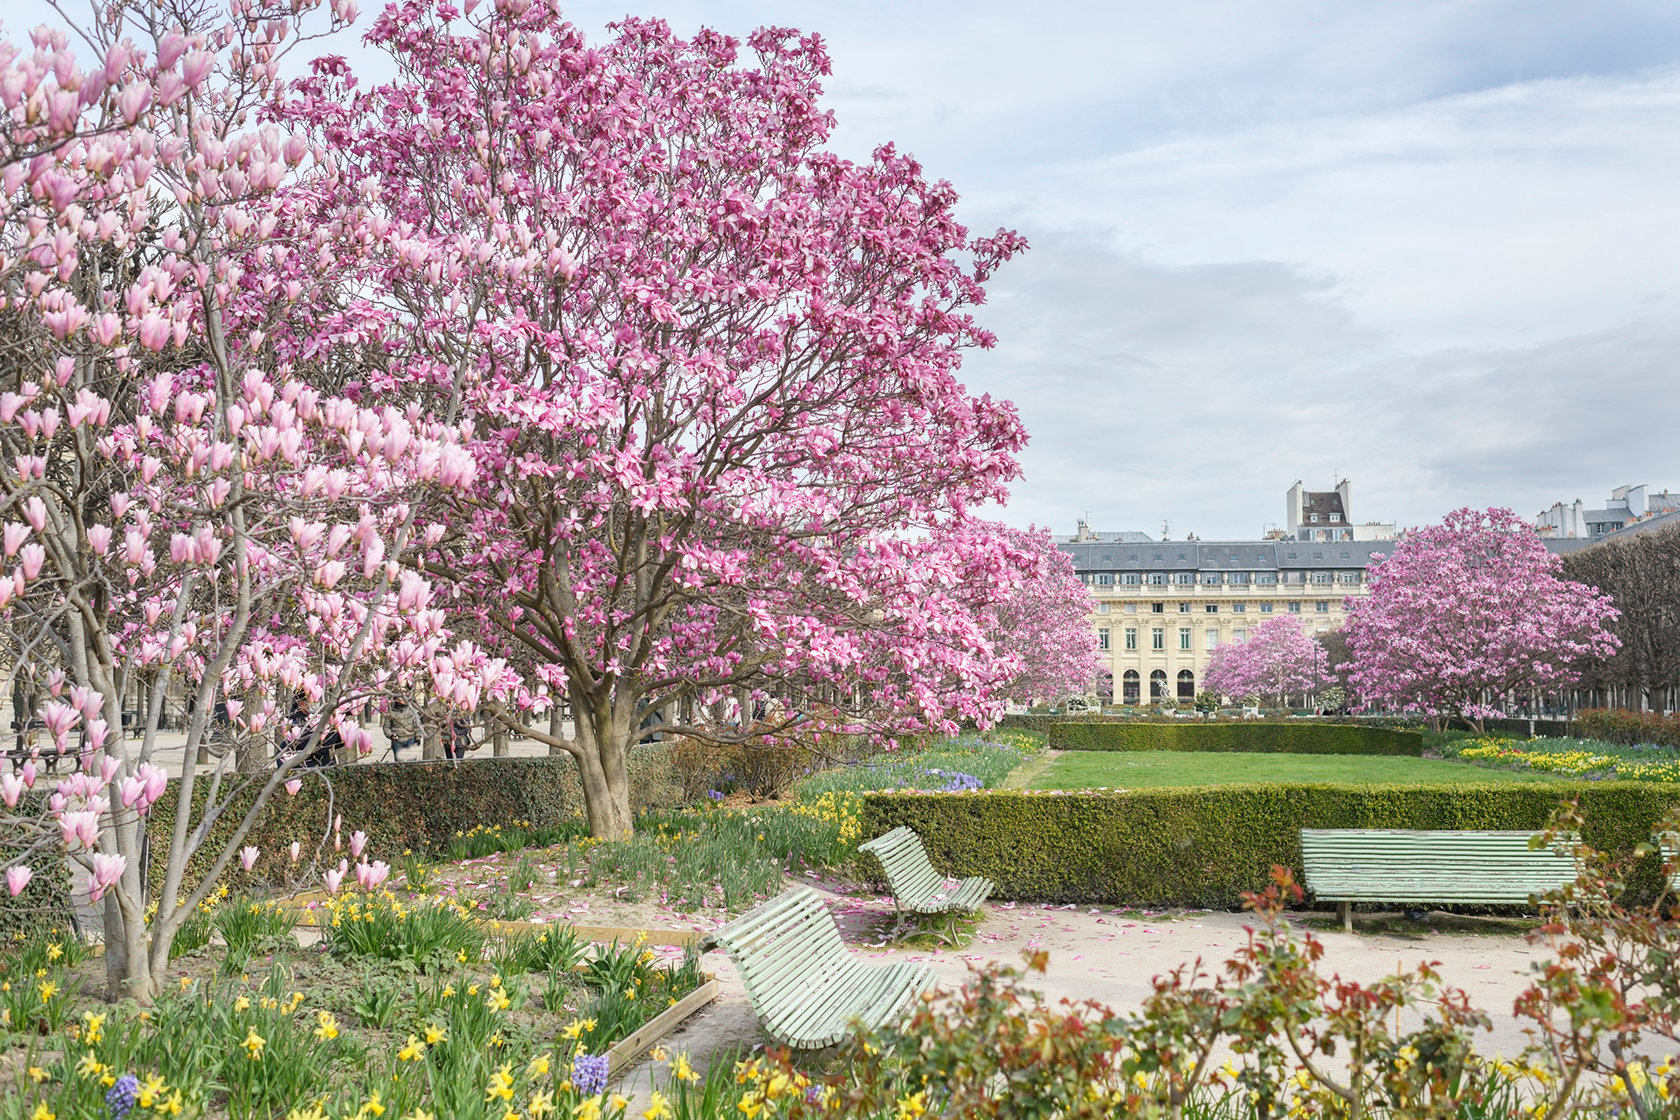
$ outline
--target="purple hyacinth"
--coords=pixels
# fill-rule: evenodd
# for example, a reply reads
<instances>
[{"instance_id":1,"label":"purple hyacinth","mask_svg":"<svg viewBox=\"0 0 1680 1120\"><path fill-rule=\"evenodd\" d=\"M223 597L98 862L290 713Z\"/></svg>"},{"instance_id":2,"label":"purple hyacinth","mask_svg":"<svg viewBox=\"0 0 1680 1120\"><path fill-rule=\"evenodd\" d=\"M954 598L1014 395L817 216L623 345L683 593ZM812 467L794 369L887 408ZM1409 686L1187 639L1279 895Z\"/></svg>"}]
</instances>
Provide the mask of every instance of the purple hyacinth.
<instances>
[{"instance_id":1,"label":"purple hyacinth","mask_svg":"<svg viewBox=\"0 0 1680 1120\"><path fill-rule=\"evenodd\" d=\"M118 1079L106 1093L105 1100L113 1120L123 1120L133 1107L137 1099L139 1083L136 1076L129 1074Z\"/></svg>"},{"instance_id":2,"label":"purple hyacinth","mask_svg":"<svg viewBox=\"0 0 1680 1120\"><path fill-rule=\"evenodd\" d=\"M609 1060L607 1055L592 1056L587 1054L578 1054L573 1059L571 1080L577 1092L584 1096L594 1096L604 1091L607 1085Z\"/></svg>"}]
</instances>

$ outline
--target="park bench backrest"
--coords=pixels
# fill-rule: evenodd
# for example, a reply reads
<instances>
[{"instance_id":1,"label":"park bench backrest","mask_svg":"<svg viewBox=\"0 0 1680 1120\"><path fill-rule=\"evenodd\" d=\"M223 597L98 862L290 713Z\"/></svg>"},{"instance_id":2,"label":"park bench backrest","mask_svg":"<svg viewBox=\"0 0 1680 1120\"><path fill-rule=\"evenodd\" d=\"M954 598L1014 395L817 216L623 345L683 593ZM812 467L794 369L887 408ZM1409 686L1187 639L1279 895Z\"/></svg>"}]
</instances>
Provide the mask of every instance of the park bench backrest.
<instances>
[{"instance_id":1,"label":"park bench backrest","mask_svg":"<svg viewBox=\"0 0 1680 1120\"><path fill-rule=\"evenodd\" d=\"M1565 841L1548 848L1530 848L1531 831L1335 829L1302 829L1300 835L1306 886L1320 900L1357 902L1519 903L1574 881L1578 875L1571 842Z\"/></svg>"},{"instance_id":2,"label":"park bench backrest","mask_svg":"<svg viewBox=\"0 0 1680 1120\"><path fill-rule=\"evenodd\" d=\"M873 853L884 869L890 889L901 906L912 909L938 892L948 879L932 867L920 838L913 830L905 826L900 826L879 837L859 845L859 851Z\"/></svg>"},{"instance_id":3,"label":"park bench backrest","mask_svg":"<svg viewBox=\"0 0 1680 1120\"><path fill-rule=\"evenodd\" d=\"M1680 892L1680 834L1670 833L1653 833L1653 839L1658 846L1660 857L1665 864L1676 863L1675 871L1669 876L1668 885L1671 892Z\"/></svg>"}]
</instances>

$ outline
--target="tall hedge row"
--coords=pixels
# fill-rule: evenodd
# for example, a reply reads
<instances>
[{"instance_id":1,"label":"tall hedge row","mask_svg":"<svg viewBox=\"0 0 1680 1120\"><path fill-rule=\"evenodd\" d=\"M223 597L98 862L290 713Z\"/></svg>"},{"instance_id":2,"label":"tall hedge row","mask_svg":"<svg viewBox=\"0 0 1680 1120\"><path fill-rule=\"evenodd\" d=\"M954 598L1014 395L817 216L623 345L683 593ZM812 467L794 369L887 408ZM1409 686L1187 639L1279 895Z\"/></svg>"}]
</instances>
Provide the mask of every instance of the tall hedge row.
<instances>
[{"instance_id":1,"label":"tall hedge row","mask_svg":"<svg viewBox=\"0 0 1680 1120\"><path fill-rule=\"evenodd\" d=\"M32 869L33 876L22 894L14 898L0 885L0 938L43 921L56 925L69 923L71 875L69 863L57 841L57 829L52 832L53 842L45 850L30 847L25 837L17 833L0 834L0 867L21 856ZM21 817L45 813L47 799L41 785L20 800L17 811Z\"/></svg>"},{"instance_id":2,"label":"tall hedge row","mask_svg":"<svg viewBox=\"0 0 1680 1120\"><path fill-rule=\"evenodd\" d=\"M1164 723L1099 723L1075 722L1050 725L1048 743L1051 749L1095 751L1158 751L1397 755L1422 756L1423 738L1420 732L1351 725L1298 722Z\"/></svg>"},{"instance_id":3,"label":"tall hedge row","mask_svg":"<svg viewBox=\"0 0 1680 1120\"><path fill-rule=\"evenodd\" d=\"M253 875L272 882L284 881L291 869L286 849L294 839L303 845L305 863L323 837L329 815L342 815L345 833L357 828L369 832L372 857L388 860L408 848L421 853L439 850L455 832L481 825L527 820L539 826L582 817L583 801L575 762L568 756L526 758L480 758L451 762L367 764L299 773L304 783L295 796L278 789L245 840L263 852ZM675 805L681 796L663 744L633 748L630 760L631 800L636 809ZM213 825L209 840L188 860L187 882L199 883L267 775L261 774ZM173 833L176 799L172 788L151 810L149 831L152 846L149 873L153 889L159 889ZM195 785L195 817L209 784L201 779ZM242 875L236 862L232 874Z\"/></svg>"},{"instance_id":4,"label":"tall hedge row","mask_svg":"<svg viewBox=\"0 0 1680 1120\"><path fill-rule=\"evenodd\" d=\"M1264 887L1274 864L1290 867L1301 877L1300 828L1539 829L1564 799L1578 796L1586 822L1585 841L1606 850L1627 852L1650 837L1653 825L1680 800L1680 785L1628 782L1547 783L1449 786L1265 784L1120 792L1064 793L1009 791L957 794L870 794L863 797L863 836L875 836L903 824L919 833L935 866L947 875L991 877L1001 898L1117 905L1235 908L1243 892ZM1660 866L1654 857L1642 867L1631 888L1647 896L1657 888Z\"/></svg>"}]
</instances>

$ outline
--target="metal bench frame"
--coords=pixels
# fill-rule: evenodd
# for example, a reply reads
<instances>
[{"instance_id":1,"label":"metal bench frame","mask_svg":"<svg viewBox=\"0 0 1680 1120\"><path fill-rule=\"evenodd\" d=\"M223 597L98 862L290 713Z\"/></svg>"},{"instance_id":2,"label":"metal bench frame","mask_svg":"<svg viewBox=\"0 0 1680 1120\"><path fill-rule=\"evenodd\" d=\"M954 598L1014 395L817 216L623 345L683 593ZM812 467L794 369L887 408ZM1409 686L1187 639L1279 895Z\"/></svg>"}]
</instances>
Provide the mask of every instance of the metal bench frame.
<instances>
[{"instance_id":1,"label":"metal bench frame","mask_svg":"<svg viewBox=\"0 0 1680 1120\"><path fill-rule=\"evenodd\" d=\"M1525 904L1536 896L1575 881L1578 875L1573 840L1563 840L1549 848L1530 849L1532 831L1456 830L1301 829L1300 836L1305 884L1318 901L1336 901L1344 929L1351 933L1353 902Z\"/></svg>"},{"instance_id":2,"label":"metal bench frame","mask_svg":"<svg viewBox=\"0 0 1680 1120\"><path fill-rule=\"evenodd\" d=\"M940 934L953 943L956 937L956 917L979 909L996 888L990 879L973 877L955 881L939 873L931 864L919 836L907 826L899 826L881 836L860 845L858 851L873 854L883 868L893 897L897 919L892 936L898 938L913 916L946 915L949 919L948 928Z\"/></svg>"},{"instance_id":3,"label":"metal bench frame","mask_svg":"<svg viewBox=\"0 0 1680 1120\"><path fill-rule=\"evenodd\" d=\"M836 1044L848 1036L855 1022L872 1031L894 1020L935 982L929 967L904 961L880 966L864 963L844 947L838 928L821 897L809 886L790 890L704 937L702 948L722 947L734 962L764 1030L778 1042L795 1049L818 1049Z\"/></svg>"}]
</instances>

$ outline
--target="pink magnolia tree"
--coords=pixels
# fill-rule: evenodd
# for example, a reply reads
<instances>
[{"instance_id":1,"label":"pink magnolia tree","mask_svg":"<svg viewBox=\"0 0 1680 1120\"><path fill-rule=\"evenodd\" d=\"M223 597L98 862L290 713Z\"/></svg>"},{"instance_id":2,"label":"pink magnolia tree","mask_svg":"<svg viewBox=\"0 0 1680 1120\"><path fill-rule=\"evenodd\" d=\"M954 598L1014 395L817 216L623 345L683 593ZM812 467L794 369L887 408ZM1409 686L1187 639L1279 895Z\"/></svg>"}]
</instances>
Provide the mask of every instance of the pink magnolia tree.
<instances>
[{"instance_id":1,"label":"pink magnolia tree","mask_svg":"<svg viewBox=\"0 0 1680 1120\"><path fill-rule=\"evenodd\" d=\"M346 714L367 689L408 682L456 696L501 683L502 667L469 644L450 645L427 581L398 562L444 528L418 520L428 490L471 486L477 469L452 429L409 409L371 408L315 387L365 363L368 339L353 315L321 317L324 240L286 239L293 194L318 190L331 171L305 140L258 120L275 95L278 60L314 2L240 3L229 22L195 28L189 8L112 4L82 34L83 62L60 31L37 31L32 47L0 46L0 477L0 602L10 675L40 697L41 739L16 773L0 776L0 825L13 842L4 879L12 896L25 895L41 860L73 860L103 908L109 996L152 999L177 928L236 857L249 869L262 855L243 841L267 800L329 732L354 752L371 740ZM148 811L164 796L176 797L174 826L150 917L143 903L142 848ZM180 770L167 774L159 753L166 695L174 688L194 699ZM267 765L288 696L316 704L290 755ZM208 827L225 813L238 817L230 836L212 845ZM209 852L207 874L189 886L186 861ZM125 732L124 699L147 700Z\"/></svg>"},{"instance_id":2,"label":"pink magnolia tree","mask_svg":"<svg viewBox=\"0 0 1680 1120\"><path fill-rule=\"evenodd\" d=\"M989 691L994 698L1029 703L1036 700L1057 703L1088 693L1102 668L1095 629L1090 620L1096 606L1087 587L1077 578L1071 557L1056 546L1049 532L1033 527L1023 530L991 522L970 521L957 530L956 552L970 565L963 606L980 617L996 657L999 683Z\"/></svg>"},{"instance_id":3,"label":"pink magnolia tree","mask_svg":"<svg viewBox=\"0 0 1680 1120\"><path fill-rule=\"evenodd\" d=\"M1222 645L1211 652L1204 676L1204 686L1209 690L1235 698L1267 698L1280 707L1288 696L1311 694L1324 684L1323 650L1298 621L1285 614L1264 621L1250 631L1245 642Z\"/></svg>"},{"instance_id":4,"label":"pink magnolia tree","mask_svg":"<svg viewBox=\"0 0 1680 1120\"><path fill-rule=\"evenodd\" d=\"M818 101L829 61L818 39L769 28L742 42L708 31L683 41L661 22L628 20L593 46L550 5L508 0L483 7L417 0L387 7L367 37L395 63L395 80L362 92L339 61L321 61L286 118L336 154L334 185L296 215L297 229L349 230L366 252L340 262L394 326L366 387L371 399L420 395L434 411L459 404L478 473L447 504L448 533L428 544L422 561L456 627L505 659L517 682L497 700L510 727L559 704L570 708L577 734L527 732L577 759L593 833L618 836L631 830L626 751L655 712L668 732L726 741L770 731L753 711L775 709L784 723L861 732L953 727L958 716L988 718L998 702L998 656L980 614L963 608L962 586L977 557L954 535L974 503L1002 499L1025 435L1010 405L970 395L956 378L963 349L993 342L970 318L991 272L1024 245L1012 232L974 239L952 216L956 193L889 145L858 165L824 151L833 120Z\"/></svg>"},{"instance_id":5,"label":"pink magnolia tree","mask_svg":"<svg viewBox=\"0 0 1680 1120\"><path fill-rule=\"evenodd\" d=\"M1575 663L1582 658L1604 658L1615 651L1619 642L1605 627L1619 613L1597 589L1559 578L1560 560L1548 553L1532 528L1507 508L1482 511L1462 509L1449 514L1443 524L1407 533L1374 570L1369 598L1357 604L1344 628L1350 653L1347 681L1360 701L1440 718L1463 717L1479 729L1485 716L1497 715L1508 698L1566 685L1576 679Z\"/></svg>"}]
</instances>

